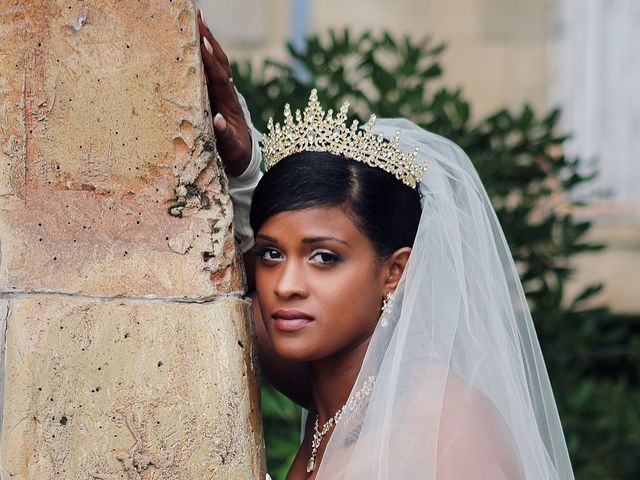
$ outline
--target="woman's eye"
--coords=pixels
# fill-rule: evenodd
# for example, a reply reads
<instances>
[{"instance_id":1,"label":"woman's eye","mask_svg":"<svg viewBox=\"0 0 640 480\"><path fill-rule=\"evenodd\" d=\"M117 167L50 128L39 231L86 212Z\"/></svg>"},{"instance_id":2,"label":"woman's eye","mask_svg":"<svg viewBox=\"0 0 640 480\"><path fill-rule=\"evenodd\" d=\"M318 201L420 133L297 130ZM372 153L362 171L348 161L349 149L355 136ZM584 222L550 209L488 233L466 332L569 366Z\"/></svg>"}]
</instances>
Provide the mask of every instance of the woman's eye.
<instances>
[{"instance_id":1,"label":"woman's eye","mask_svg":"<svg viewBox=\"0 0 640 480\"><path fill-rule=\"evenodd\" d=\"M282 259L282 254L278 250L271 248L264 248L257 251L256 253L262 260L269 261L278 261Z\"/></svg>"},{"instance_id":2,"label":"woman's eye","mask_svg":"<svg viewBox=\"0 0 640 480\"><path fill-rule=\"evenodd\" d=\"M311 257L312 260L318 263L323 264L329 264L336 263L340 259L339 256L330 252L320 251L314 253Z\"/></svg>"}]
</instances>

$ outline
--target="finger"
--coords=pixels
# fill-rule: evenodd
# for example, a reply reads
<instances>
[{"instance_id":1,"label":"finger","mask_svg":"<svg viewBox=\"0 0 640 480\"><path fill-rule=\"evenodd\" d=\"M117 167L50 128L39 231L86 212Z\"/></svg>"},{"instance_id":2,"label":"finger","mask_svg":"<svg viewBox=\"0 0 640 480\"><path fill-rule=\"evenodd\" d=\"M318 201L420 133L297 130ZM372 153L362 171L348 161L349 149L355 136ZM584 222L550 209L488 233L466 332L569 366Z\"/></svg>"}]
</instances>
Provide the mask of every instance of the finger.
<instances>
[{"instance_id":1,"label":"finger","mask_svg":"<svg viewBox=\"0 0 640 480\"><path fill-rule=\"evenodd\" d=\"M219 149L223 154L227 153L232 155L243 149L242 148L242 141L238 138L236 130L221 113L217 113L214 117L213 122L214 127Z\"/></svg>"},{"instance_id":2,"label":"finger","mask_svg":"<svg viewBox=\"0 0 640 480\"><path fill-rule=\"evenodd\" d=\"M216 138L223 144L228 144L232 141L234 136L232 129L224 117L221 113L216 113L213 122L216 133Z\"/></svg>"},{"instance_id":3,"label":"finger","mask_svg":"<svg viewBox=\"0 0 640 480\"><path fill-rule=\"evenodd\" d=\"M231 119L234 126L239 118L244 118L244 114L238 98L236 90L231 79L227 76L222 67L216 60L207 50L206 44L206 40L203 40L203 59L207 73L208 80L206 83L212 110L212 114L221 113L225 116L227 120Z\"/></svg>"},{"instance_id":4,"label":"finger","mask_svg":"<svg viewBox=\"0 0 640 480\"><path fill-rule=\"evenodd\" d=\"M208 67L207 74L213 82L222 86L223 84L232 84L232 75L228 60L217 41L213 37L204 22L201 10L199 10L198 15L199 27L201 39L201 43L204 47L202 55L205 66ZM210 96L212 101L217 104L219 109L226 113L238 113L238 99L236 89L231 85L231 89L223 88L218 92L216 89L209 90ZM227 95L231 92L231 96Z\"/></svg>"},{"instance_id":5,"label":"finger","mask_svg":"<svg viewBox=\"0 0 640 480\"><path fill-rule=\"evenodd\" d=\"M204 19L201 9L199 11L200 15L198 15L198 26L201 37L206 38L212 47L212 51L211 53L221 65L228 76L232 78L232 71L227 57L224 51L212 34Z\"/></svg>"},{"instance_id":6,"label":"finger","mask_svg":"<svg viewBox=\"0 0 640 480\"><path fill-rule=\"evenodd\" d=\"M225 53L216 39L210 33L207 37L210 42L212 46L214 55L225 71L231 78L232 76L232 72L227 55Z\"/></svg>"},{"instance_id":7,"label":"finger","mask_svg":"<svg viewBox=\"0 0 640 480\"><path fill-rule=\"evenodd\" d=\"M233 128L221 114L217 112L213 121L217 143L219 153L224 160L227 173L237 176L244 172L250 160L250 155L247 156L248 152L245 147L245 143L237 136L237 130ZM242 161L243 158L247 158L247 161Z\"/></svg>"},{"instance_id":8,"label":"finger","mask_svg":"<svg viewBox=\"0 0 640 480\"><path fill-rule=\"evenodd\" d=\"M212 108L214 112L221 111L224 113L235 112L234 105L238 105L234 86L230 78L216 59L209 51L206 38L203 38L201 45L202 58L207 72L207 86L210 100L212 103Z\"/></svg>"}]
</instances>

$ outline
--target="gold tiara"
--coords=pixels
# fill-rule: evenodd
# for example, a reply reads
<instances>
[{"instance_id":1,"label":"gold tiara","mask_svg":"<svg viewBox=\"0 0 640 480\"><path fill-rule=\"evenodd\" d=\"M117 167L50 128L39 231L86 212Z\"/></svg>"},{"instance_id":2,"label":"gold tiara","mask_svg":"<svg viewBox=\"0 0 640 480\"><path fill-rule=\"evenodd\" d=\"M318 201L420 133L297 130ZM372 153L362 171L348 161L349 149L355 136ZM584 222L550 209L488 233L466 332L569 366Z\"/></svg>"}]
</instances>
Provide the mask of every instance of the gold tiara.
<instances>
[{"instance_id":1,"label":"gold tiara","mask_svg":"<svg viewBox=\"0 0 640 480\"><path fill-rule=\"evenodd\" d=\"M312 89L308 104L303 113L296 109L294 121L289 104L284 105L284 125L274 124L271 117L268 123L268 133L263 136L262 141L263 160L267 171L285 157L296 153L309 151L316 152L326 152L346 157L383 170L393 175L407 185L414 188L420 180L428 165L418 165L414 164L418 151L417 147L410 153L404 153L398 149L400 130L388 143L381 135L376 135L373 130L376 118L374 114L361 130L356 119L349 128L346 123L349 106L348 101L343 104L335 118L331 109L325 113L318 100L317 89Z\"/></svg>"}]
</instances>

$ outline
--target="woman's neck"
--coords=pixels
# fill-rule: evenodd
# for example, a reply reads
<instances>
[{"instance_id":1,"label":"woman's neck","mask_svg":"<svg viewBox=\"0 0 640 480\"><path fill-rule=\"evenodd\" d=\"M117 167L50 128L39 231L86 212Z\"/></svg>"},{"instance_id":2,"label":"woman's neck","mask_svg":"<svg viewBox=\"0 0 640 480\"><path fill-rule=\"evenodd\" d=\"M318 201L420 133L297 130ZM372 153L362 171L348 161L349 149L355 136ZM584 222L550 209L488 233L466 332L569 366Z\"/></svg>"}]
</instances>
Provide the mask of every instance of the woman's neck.
<instances>
[{"instance_id":1,"label":"woman's neck","mask_svg":"<svg viewBox=\"0 0 640 480\"><path fill-rule=\"evenodd\" d=\"M352 348L335 355L310 364L310 369L313 401L321 425L334 415L347 401L362 365L371 336L368 336L365 340Z\"/></svg>"}]
</instances>

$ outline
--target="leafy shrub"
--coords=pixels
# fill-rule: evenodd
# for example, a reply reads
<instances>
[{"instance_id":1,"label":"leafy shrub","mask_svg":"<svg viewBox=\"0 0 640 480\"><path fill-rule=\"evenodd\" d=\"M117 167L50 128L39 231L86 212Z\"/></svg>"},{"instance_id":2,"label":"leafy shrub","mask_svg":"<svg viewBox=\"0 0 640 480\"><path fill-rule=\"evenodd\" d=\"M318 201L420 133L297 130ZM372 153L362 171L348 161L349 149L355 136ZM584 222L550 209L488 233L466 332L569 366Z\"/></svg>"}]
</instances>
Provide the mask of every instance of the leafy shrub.
<instances>
[{"instance_id":1,"label":"leafy shrub","mask_svg":"<svg viewBox=\"0 0 640 480\"><path fill-rule=\"evenodd\" d=\"M578 158L567 158L562 148L568 137L558 132L559 109L539 115L528 105L516 112L503 109L485 118L473 118L472 108L459 89L451 89L444 84L440 59L445 47L428 39L420 41L367 32L354 38L347 30L337 33L331 30L326 37L310 36L305 52L289 47L291 63L283 64L268 60L255 70L250 64L233 65L235 82L250 106L256 127L264 130L268 116L281 117L285 102L300 108L306 104L311 87L317 87L322 104L338 106L347 99L359 120L366 120L372 111L379 116L405 116L427 129L456 141L467 153L475 165L493 202L521 276L556 396L577 479L632 479L640 475L640 317L615 317L605 307L591 306L602 285L591 285L570 299L564 288L572 273L571 258L578 254L603 248L584 240L591 223L574 219L571 208L578 205L575 188L590 181L594 176L581 173ZM299 444L299 410L267 386L263 392L269 470L283 478Z\"/></svg>"}]
</instances>

